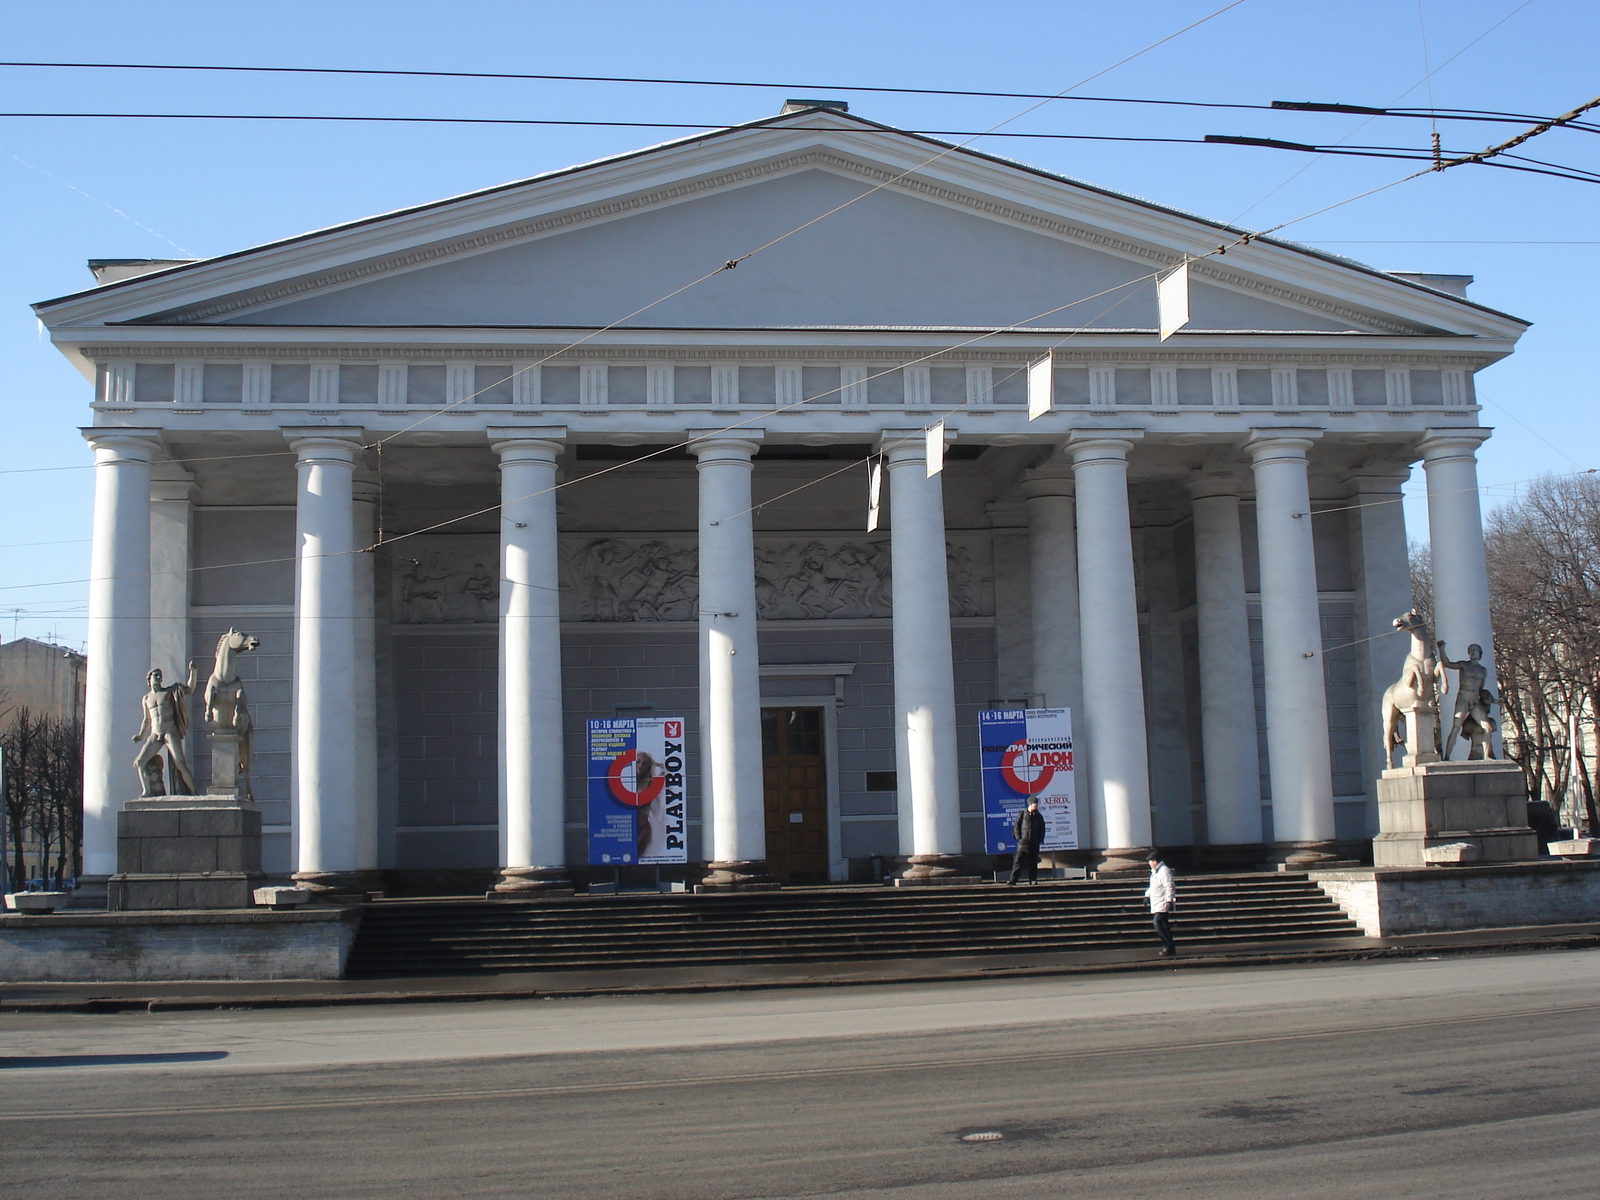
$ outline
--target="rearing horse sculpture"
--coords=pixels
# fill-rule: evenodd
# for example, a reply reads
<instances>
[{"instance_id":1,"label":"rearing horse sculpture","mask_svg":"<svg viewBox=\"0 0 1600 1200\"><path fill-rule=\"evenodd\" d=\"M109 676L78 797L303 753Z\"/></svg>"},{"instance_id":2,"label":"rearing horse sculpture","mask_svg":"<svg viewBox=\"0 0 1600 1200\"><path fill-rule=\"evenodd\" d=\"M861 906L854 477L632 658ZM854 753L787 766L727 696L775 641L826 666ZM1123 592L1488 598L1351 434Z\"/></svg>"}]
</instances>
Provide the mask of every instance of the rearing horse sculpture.
<instances>
[{"instance_id":1,"label":"rearing horse sculpture","mask_svg":"<svg viewBox=\"0 0 1600 1200\"><path fill-rule=\"evenodd\" d=\"M1414 609L1393 620L1394 628L1411 633L1411 647L1399 679L1385 690L1382 699L1383 760L1387 769L1393 765L1393 751L1398 746L1403 748L1410 763L1436 760L1439 756L1437 713L1439 696L1449 685L1439 660L1431 629ZM1408 717L1414 731L1415 745L1409 744Z\"/></svg>"},{"instance_id":2,"label":"rearing horse sculpture","mask_svg":"<svg viewBox=\"0 0 1600 1200\"><path fill-rule=\"evenodd\" d=\"M204 698L204 716L217 732L236 734L238 742L238 784L247 796L253 724L235 662L237 653L258 649L259 638L230 628L217 642L214 665L205 687Z\"/></svg>"}]
</instances>

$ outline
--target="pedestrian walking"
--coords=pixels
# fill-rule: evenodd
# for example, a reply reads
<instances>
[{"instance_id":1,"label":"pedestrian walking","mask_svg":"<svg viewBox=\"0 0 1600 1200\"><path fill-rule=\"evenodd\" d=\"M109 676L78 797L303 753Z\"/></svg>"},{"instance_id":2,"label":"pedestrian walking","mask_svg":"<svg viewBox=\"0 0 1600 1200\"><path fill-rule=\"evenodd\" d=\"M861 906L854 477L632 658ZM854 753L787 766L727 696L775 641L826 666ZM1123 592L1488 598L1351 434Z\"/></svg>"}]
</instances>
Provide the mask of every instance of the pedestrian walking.
<instances>
[{"instance_id":1,"label":"pedestrian walking","mask_svg":"<svg viewBox=\"0 0 1600 1200\"><path fill-rule=\"evenodd\" d=\"M1176 955L1175 945L1170 926L1171 913L1175 908L1175 891L1174 878L1170 867L1165 864L1159 852L1152 851L1147 862L1151 871L1149 884L1143 895L1148 898L1153 926L1162 944L1159 956L1172 957Z\"/></svg>"},{"instance_id":2,"label":"pedestrian walking","mask_svg":"<svg viewBox=\"0 0 1600 1200\"><path fill-rule=\"evenodd\" d=\"M1025 809L1020 810L1013 823L1012 832L1016 842L1013 867L1007 886L1015 886L1025 868L1029 872L1029 884L1037 884L1039 854L1046 828L1045 819L1040 812L1037 799L1031 797Z\"/></svg>"}]
</instances>

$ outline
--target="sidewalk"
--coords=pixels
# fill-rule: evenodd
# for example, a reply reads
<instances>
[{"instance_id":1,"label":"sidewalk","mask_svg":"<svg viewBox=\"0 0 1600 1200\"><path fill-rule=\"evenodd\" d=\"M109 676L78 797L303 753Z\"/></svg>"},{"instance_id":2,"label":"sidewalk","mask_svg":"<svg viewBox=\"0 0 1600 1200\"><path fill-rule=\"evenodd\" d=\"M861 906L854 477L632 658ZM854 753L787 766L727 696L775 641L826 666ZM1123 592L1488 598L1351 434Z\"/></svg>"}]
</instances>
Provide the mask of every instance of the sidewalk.
<instances>
[{"instance_id":1,"label":"sidewalk","mask_svg":"<svg viewBox=\"0 0 1600 1200\"><path fill-rule=\"evenodd\" d=\"M1157 958L1155 949L893 959L872 963L743 964L606 971L539 972L492 975L396 977L340 981L292 980L262 982L27 983L0 985L0 1012L154 1012L543 999L878 985L1203 969L1265 967L1311 963L1529 952L1552 949L1600 949L1600 923L1520 927L1376 939L1359 937L1273 943L1225 944L1180 951L1176 959Z\"/></svg>"}]
</instances>

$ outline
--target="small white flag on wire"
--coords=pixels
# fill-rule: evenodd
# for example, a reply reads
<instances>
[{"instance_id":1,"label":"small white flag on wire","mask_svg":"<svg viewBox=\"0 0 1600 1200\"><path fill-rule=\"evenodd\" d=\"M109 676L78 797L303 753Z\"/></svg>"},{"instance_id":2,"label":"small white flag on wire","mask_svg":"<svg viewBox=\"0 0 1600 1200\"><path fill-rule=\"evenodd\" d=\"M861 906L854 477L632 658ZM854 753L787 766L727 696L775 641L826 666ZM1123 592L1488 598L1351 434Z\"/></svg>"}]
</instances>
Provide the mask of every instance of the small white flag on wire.
<instances>
[{"instance_id":1,"label":"small white flag on wire","mask_svg":"<svg viewBox=\"0 0 1600 1200\"><path fill-rule=\"evenodd\" d=\"M866 532L873 532L878 528L880 515L880 504L882 477L882 459L881 455L870 461L869 470L868 509L867 513Z\"/></svg>"},{"instance_id":2,"label":"small white flag on wire","mask_svg":"<svg viewBox=\"0 0 1600 1200\"><path fill-rule=\"evenodd\" d=\"M1026 375L1028 416L1030 421L1051 411L1053 400L1053 356L1048 355L1030 364Z\"/></svg>"},{"instance_id":3,"label":"small white flag on wire","mask_svg":"<svg viewBox=\"0 0 1600 1200\"><path fill-rule=\"evenodd\" d=\"M945 425L943 419L926 431L926 476L930 478L942 472L944 462L945 436Z\"/></svg>"},{"instance_id":4,"label":"small white flag on wire","mask_svg":"<svg viewBox=\"0 0 1600 1200\"><path fill-rule=\"evenodd\" d=\"M1190 321L1189 296L1189 263L1185 262L1178 268L1159 280L1157 289L1159 340L1164 341Z\"/></svg>"}]
</instances>

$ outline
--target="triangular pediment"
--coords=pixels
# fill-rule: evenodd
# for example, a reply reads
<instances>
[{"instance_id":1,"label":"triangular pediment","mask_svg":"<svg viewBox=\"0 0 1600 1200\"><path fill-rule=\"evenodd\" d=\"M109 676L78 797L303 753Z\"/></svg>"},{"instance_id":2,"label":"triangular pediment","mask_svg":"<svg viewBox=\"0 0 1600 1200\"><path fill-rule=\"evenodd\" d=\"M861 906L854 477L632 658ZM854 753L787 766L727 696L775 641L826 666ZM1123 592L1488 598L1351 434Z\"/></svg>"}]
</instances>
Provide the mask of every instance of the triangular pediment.
<instances>
[{"instance_id":1,"label":"triangular pediment","mask_svg":"<svg viewBox=\"0 0 1600 1200\"><path fill-rule=\"evenodd\" d=\"M1219 239L1215 224L965 151L939 152L935 143L838 114L814 112L668 146L163 272L39 306L90 323L281 327L623 327L699 329L1054 329L1151 330L1157 325L1153 276ZM1505 334L1511 319L1304 249L1258 242L1241 251L1195 265L1190 332ZM686 286L735 257L741 265Z\"/></svg>"},{"instance_id":2,"label":"triangular pediment","mask_svg":"<svg viewBox=\"0 0 1600 1200\"><path fill-rule=\"evenodd\" d=\"M1006 221L875 185L860 176L811 165L781 175L484 252L474 253L218 318L229 323L292 325L604 326L635 313L624 325L725 329L819 327L980 328L1021 324L1039 327L1153 328L1156 320L1150 264ZM1192 302L1195 329L1341 330L1353 323L1201 283ZM651 304L713 268L831 212L830 216L664 302Z\"/></svg>"}]
</instances>

